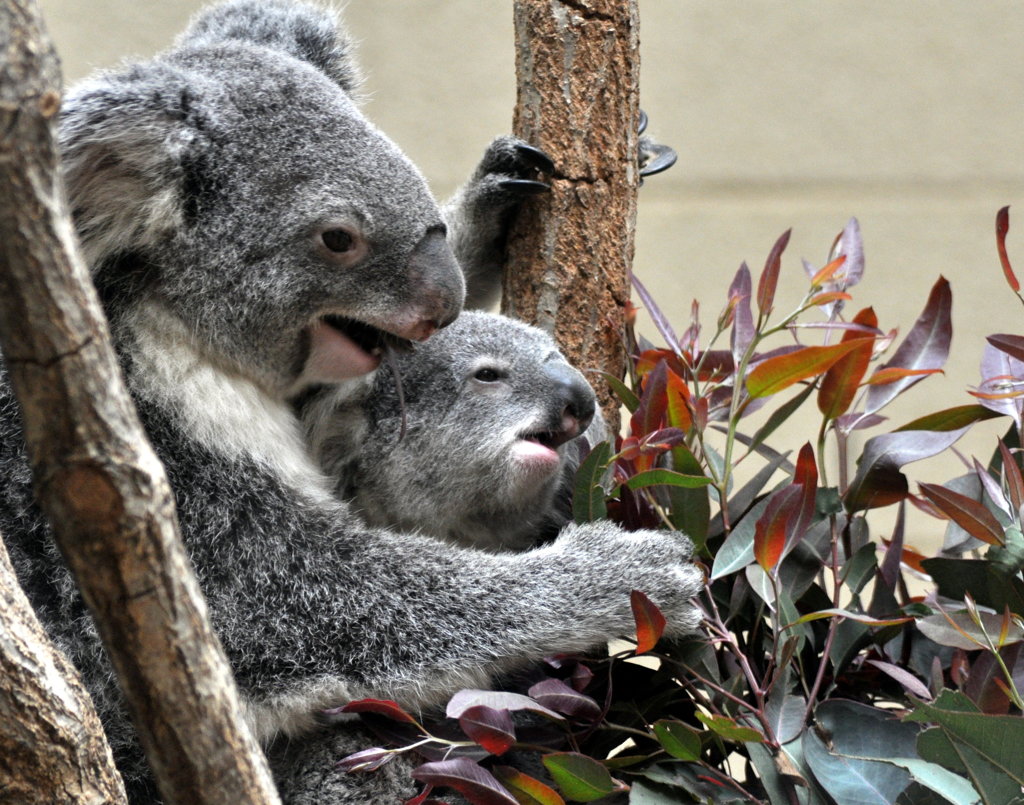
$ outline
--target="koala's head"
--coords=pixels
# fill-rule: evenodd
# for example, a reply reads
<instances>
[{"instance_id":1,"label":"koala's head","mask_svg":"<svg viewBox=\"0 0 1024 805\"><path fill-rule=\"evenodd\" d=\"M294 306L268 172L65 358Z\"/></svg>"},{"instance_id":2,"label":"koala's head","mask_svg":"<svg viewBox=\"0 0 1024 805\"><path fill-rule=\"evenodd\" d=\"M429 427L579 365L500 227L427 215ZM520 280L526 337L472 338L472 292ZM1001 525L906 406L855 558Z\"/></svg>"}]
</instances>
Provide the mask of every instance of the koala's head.
<instances>
[{"instance_id":1,"label":"koala's head","mask_svg":"<svg viewBox=\"0 0 1024 805\"><path fill-rule=\"evenodd\" d=\"M563 514L565 486L578 462L577 438L588 428L596 413L595 394L581 373L568 364L549 335L526 324L493 314L466 312L452 325L407 353L394 356L400 383L385 364L378 371L370 388L356 400L307 414L314 450L368 519L377 524L416 530L467 545L491 549L522 549L536 542L545 528Z\"/></svg>"},{"instance_id":2,"label":"koala's head","mask_svg":"<svg viewBox=\"0 0 1024 805\"><path fill-rule=\"evenodd\" d=\"M457 316L464 293L463 277L447 244L440 212L421 175L399 150L364 118L349 95L356 77L346 43L331 16L314 8L281 0L234 0L200 15L172 50L151 61L101 75L77 87L66 100L60 125L64 170L76 226L97 285L112 318L127 316L141 305L155 305L179 323L197 351L224 368L250 378L276 396L288 396L315 382L331 382L372 371L384 340L422 340Z\"/></svg>"}]
</instances>

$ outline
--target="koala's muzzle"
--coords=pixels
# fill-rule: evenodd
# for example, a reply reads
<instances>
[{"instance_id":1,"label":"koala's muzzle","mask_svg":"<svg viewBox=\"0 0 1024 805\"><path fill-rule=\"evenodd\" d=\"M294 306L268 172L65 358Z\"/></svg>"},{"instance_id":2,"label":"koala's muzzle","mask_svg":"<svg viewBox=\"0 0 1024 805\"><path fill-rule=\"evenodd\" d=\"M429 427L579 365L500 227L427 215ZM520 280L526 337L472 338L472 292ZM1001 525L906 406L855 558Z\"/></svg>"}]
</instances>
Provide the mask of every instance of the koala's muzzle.
<instances>
[{"instance_id":1,"label":"koala's muzzle","mask_svg":"<svg viewBox=\"0 0 1024 805\"><path fill-rule=\"evenodd\" d=\"M442 229L430 229L414 248L409 258L409 275L416 290L413 295L416 302L413 307L413 313L417 318L409 322L400 334L414 340L425 340L437 330L450 324L458 315L462 307L465 295L465 285L462 272Z\"/></svg>"},{"instance_id":2,"label":"koala's muzzle","mask_svg":"<svg viewBox=\"0 0 1024 805\"><path fill-rule=\"evenodd\" d=\"M546 443L552 447L556 447L576 437L586 430L593 419L596 409L596 397L591 387L577 370L565 363L559 361L546 363L542 369L545 379L548 383L552 397L552 411L556 417L557 425L547 435Z\"/></svg>"}]
</instances>

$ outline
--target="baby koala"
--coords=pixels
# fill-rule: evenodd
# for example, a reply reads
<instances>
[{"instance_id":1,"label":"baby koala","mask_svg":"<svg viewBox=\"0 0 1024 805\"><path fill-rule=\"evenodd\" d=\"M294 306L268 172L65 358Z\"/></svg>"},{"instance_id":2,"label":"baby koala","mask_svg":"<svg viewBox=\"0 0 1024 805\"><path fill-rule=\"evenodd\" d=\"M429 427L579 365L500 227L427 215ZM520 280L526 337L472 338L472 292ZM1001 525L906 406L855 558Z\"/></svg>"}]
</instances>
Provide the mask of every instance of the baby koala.
<instances>
[{"instance_id":1,"label":"baby koala","mask_svg":"<svg viewBox=\"0 0 1024 805\"><path fill-rule=\"evenodd\" d=\"M555 534L569 519L569 493L586 434L593 443L606 438L593 391L581 373L568 364L549 335L533 326L495 314L465 311L454 323L406 353L395 353L369 380L324 392L303 403L301 413L313 454L337 484L338 493L352 503L369 524L413 530L460 545L494 551L522 551Z\"/></svg>"}]
</instances>

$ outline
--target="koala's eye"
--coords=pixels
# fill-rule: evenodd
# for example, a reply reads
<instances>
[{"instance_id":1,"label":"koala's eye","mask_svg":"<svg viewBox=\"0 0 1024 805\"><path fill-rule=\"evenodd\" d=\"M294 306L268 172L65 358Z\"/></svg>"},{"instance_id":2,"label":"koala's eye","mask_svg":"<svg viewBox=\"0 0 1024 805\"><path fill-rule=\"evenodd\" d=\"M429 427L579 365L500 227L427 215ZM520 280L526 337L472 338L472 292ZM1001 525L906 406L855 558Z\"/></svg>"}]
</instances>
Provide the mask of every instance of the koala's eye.
<instances>
[{"instance_id":1,"label":"koala's eye","mask_svg":"<svg viewBox=\"0 0 1024 805\"><path fill-rule=\"evenodd\" d=\"M340 253L344 253L349 251L355 246L355 240L352 234L344 229L330 229L323 232L321 236L323 243L331 252Z\"/></svg>"},{"instance_id":2,"label":"koala's eye","mask_svg":"<svg viewBox=\"0 0 1024 805\"><path fill-rule=\"evenodd\" d=\"M484 367L475 371L473 376L475 380L486 383L492 383L502 379L502 373L496 369L488 367Z\"/></svg>"}]
</instances>

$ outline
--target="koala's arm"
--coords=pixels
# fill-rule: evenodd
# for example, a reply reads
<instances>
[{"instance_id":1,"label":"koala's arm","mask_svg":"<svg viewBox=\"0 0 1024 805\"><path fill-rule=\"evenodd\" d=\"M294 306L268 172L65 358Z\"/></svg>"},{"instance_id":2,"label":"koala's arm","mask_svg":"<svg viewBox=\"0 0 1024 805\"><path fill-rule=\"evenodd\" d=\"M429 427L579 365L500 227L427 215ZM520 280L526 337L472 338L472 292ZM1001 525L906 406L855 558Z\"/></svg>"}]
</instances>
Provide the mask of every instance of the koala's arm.
<instances>
[{"instance_id":1,"label":"koala's arm","mask_svg":"<svg viewBox=\"0 0 1024 805\"><path fill-rule=\"evenodd\" d=\"M555 169L549 158L542 152L511 136L504 136L493 140L471 178L442 207L449 234L449 241L466 278L466 309L487 309L499 300L507 236L514 214L525 197L549 191L549 185L537 180L538 173L549 174Z\"/></svg>"},{"instance_id":2,"label":"koala's arm","mask_svg":"<svg viewBox=\"0 0 1024 805\"><path fill-rule=\"evenodd\" d=\"M194 473L195 457L177 461L165 452L186 544L203 575L200 580L216 627L249 706L251 720L264 738L279 730L302 732L319 709L364 696L392 698L412 708L440 703L461 687L485 685L494 673L559 652L581 651L633 630L629 591L642 589L661 607L677 632L693 629L698 619L690 601L702 585L699 571L689 563L692 546L684 536L650 532L626 533L607 522L568 527L553 544L522 554L490 554L408 534L367 527L344 504L316 502L290 490L257 466L230 465L207 458L203 474ZM210 499L218 501L221 508L211 518Z\"/></svg>"}]
</instances>

